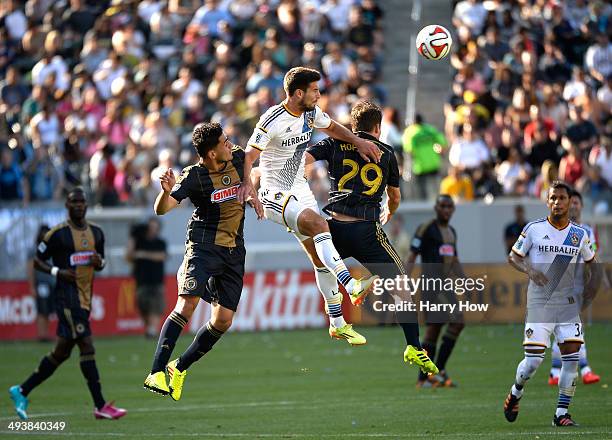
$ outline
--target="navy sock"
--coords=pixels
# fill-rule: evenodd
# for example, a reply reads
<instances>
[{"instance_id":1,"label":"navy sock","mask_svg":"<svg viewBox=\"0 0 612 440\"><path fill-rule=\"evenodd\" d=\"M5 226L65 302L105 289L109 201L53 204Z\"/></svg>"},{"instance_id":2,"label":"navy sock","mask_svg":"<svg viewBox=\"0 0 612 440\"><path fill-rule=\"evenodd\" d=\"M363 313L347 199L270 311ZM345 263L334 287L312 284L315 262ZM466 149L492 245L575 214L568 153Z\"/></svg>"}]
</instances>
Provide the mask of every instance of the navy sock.
<instances>
[{"instance_id":1,"label":"navy sock","mask_svg":"<svg viewBox=\"0 0 612 440\"><path fill-rule=\"evenodd\" d=\"M444 335L442 339L442 343L436 361L436 365L440 370L444 370L447 361L451 354L456 342L456 339L448 335Z\"/></svg>"},{"instance_id":2,"label":"navy sock","mask_svg":"<svg viewBox=\"0 0 612 440\"><path fill-rule=\"evenodd\" d=\"M21 393L26 396L37 386L52 375L57 368L61 363L61 361L57 361L51 353L42 358L38 367L22 385L21 383Z\"/></svg>"},{"instance_id":3,"label":"navy sock","mask_svg":"<svg viewBox=\"0 0 612 440\"><path fill-rule=\"evenodd\" d=\"M203 327L199 329L192 343L180 357L176 368L182 372L189 368L193 363L197 361L207 353L221 337L225 333L215 329L209 321Z\"/></svg>"},{"instance_id":4,"label":"navy sock","mask_svg":"<svg viewBox=\"0 0 612 440\"><path fill-rule=\"evenodd\" d=\"M86 380L88 387L97 409L101 409L106 403L102 395L99 373L97 367L95 360L94 353L82 353L80 359L80 366L82 373Z\"/></svg>"},{"instance_id":5,"label":"navy sock","mask_svg":"<svg viewBox=\"0 0 612 440\"><path fill-rule=\"evenodd\" d=\"M168 362L176 343L176 342L188 320L180 314L174 311L172 311L165 321L160 334L152 366L151 373L159 372L164 370Z\"/></svg>"}]
</instances>

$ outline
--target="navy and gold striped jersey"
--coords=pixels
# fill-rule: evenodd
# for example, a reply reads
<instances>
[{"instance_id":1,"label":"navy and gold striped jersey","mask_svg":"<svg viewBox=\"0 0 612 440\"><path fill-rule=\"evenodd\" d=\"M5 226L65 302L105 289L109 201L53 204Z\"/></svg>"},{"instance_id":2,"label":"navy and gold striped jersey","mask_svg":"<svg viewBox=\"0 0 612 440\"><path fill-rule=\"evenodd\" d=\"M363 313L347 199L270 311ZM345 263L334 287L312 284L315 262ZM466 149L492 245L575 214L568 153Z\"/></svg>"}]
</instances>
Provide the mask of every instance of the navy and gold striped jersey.
<instances>
[{"instance_id":1,"label":"navy and gold striped jersey","mask_svg":"<svg viewBox=\"0 0 612 440\"><path fill-rule=\"evenodd\" d=\"M393 148L379 141L373 136L364 132L357 132L359 137L372 141L379 147L382 152L380 163L369 163L362 159L355 146L349 143L331 138L327 138L308 148L308 152L317 160L324 160L328 161L328 167L331 183L329 202L323 209L326 213L334 212L366 220L378 221L380 216L380 207L383 194L386 190L386 186L399 187L399 169Z\"/></svg>"},{"instance_id":2,"label":"navy and gold striped jersey","mask_svg":"<svg viewBox=\"0 0 612 440\"><path fill-rule=\"evenodd\" d=\"M423 274L430 276L448 276L452 271L455 258L458 257L457 246L457 234L455 229L450 224L442 228L437 222L435 218L418 226L411 243L411 251L421 256Z\"/></svg>"},{"instance_id":3,"label":"navy and gold striped jersey","mask_svg":"<svg viewBox=\"0 0 612 440\"><path fill-rule=\"evenodd\" d=\"M242 182L245 152L235 146L233 150L233 156L220 171L211 171L202 164L198 164L187 167L183 170L172 190L170 195L179 203L186 198L190 199L195 208L187 228L187 241L194 243L211 243L225 247L243 246L244 205L237 201L237 191Z\"/></svg>"},{"instance_id":4,"label":"navy and gold striped jersey","mask_svg":"<svg viewBox=\"0 0 612 440\"><path fill-rule=\"evenodd\" d=\"M44 236L37 249L37 257L43 261L51 259L54 265L61 269L73 269L76 273L76 282L70 282L57 278L55 290L57 308L80 308L90 310L93 291L94 268L90 263L92 255L97 252L104 258L104 233L99 226L86 222L85 228L79 228L69 220L54 227Z\"/></svg>"}]
</instances>

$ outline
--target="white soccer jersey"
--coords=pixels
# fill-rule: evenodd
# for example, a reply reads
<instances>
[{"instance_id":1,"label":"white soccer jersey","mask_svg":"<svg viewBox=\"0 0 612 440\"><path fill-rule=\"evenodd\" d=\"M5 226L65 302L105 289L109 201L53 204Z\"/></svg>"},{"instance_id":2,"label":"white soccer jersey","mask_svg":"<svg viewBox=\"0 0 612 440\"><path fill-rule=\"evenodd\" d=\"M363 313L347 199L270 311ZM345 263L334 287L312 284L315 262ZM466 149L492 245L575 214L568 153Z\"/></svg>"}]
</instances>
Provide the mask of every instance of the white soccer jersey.
<instances>
[{"instance_id":1,"label":"white soccer jersey","mask_svg":"<svg viewBox=\"0 0 612 440\"><path fill-rule=\"evenodd\" d=\"M527 292L527 303L528 307L532 306L573 304L577 298L575 298L576 288L576 273L574 265L582 260L589 263L595 256L587 231L578 225L571 222L563 229L558 229L549 222L548 218L543 218L527 224L511 250L524 258L528 254L533 267L545 274L549 281L545 286L538 286L530 279Z\"/></svg>"},{"instance_id":2,"label":"white soccer jersey","mask_svg":"<svg viewBox=\"0 0 612 440\"><path fill-rule=\"evenodd\" d=\"M288 190L301 187L308 189L308 185L304 175L304 154L312 135L313 128L328 128L332 122L329 116L317 106L314 110L305 112L299 116L291 113L283 103L272 107L262 115L247 145L262 151L260 159L261 181L261 189L271 189Z\"/></svg>"}]
</instances>

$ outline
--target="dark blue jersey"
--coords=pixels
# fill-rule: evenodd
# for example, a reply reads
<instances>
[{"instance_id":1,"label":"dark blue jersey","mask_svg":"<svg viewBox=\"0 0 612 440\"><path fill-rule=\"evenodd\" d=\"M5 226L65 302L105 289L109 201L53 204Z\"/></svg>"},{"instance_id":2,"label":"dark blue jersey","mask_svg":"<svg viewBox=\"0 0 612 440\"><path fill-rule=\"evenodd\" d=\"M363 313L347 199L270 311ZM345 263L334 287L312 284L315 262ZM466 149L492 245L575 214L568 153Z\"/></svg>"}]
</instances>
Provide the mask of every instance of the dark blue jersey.
<instances>
[{"instance_id":1,"label":"dark blue jersey","mask_svg":"<svg viewBox=\"0 0 612 440\"><path fill-rule=\"evenodd\" d=\"M380 216L380 207L383 195L386 190L386 186L399 187L399 170L396 158L392 147L381 142L366 132L357 132L359 137L372 141L379 147L382 152L380 163L369 163L362 159L355 146L349 143L331 138L327 138L308 148L308 152L317 160L324 160L328 162L328 167L331 183L329 202L323 209L328 215L332 212L343 214L362 219L378 221Z\"/></svg>"}]
</instances>

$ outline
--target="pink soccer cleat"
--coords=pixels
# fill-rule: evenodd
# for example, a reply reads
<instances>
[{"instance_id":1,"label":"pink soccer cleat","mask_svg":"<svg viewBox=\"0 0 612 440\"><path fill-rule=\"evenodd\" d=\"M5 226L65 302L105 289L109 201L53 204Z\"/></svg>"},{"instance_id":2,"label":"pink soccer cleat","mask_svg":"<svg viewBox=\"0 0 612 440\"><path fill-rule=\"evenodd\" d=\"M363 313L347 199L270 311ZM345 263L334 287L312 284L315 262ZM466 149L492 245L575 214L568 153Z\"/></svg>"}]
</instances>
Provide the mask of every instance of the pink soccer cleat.
<instances>
[{"instance_id":1,"label":"pink soccer cleat","mask_svg":"<svg viewBox=\"0 0 612 440\"><path fill-rule=\"evenodd\" d=\"M114 401L112 402L108 402L100 409L94 409L94 415L96 419L119 419L127 414L127 410L122 408L118 408L113 405Z\"/></svg>"}]
</instances>

